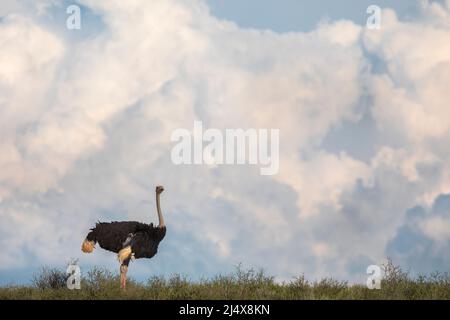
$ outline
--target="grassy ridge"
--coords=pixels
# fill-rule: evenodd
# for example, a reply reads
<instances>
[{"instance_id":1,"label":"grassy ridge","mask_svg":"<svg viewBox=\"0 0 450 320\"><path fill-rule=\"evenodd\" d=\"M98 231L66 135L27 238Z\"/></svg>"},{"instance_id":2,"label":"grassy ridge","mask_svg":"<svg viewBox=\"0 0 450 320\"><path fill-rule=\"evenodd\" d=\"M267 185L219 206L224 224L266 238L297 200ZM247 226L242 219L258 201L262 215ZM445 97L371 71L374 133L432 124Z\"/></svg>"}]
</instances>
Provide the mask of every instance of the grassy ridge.
<instances>
[{"instance_id":1,"label":"grassy ridge","mask_svg":"<svg viewBox=\"0 0 450 320\"><path fill-rule=\"evenodd\" d=\"M420 276L412 279L398 267L390 264L385 267L385 277L382 281L380 290L370 290L361 285L349 285L345 282L334 280L330 278L315 282L309 282L303 276L299 277L288 283L276 283L273 277L266 275L263 271L247 270L238 267L234 274L224 276L220 275L210 279L197 282L191 282L186 278L179 275L174 275L168 278L160 277L152 277L145 283L139 283L131 279L127 282L127 292L121 292L119 285L119 276L112 273L106 269L96 268L91 269L81 282L81 290L67 290L66 285L66 276L63 270L44 268L34 276L31 286L13 286L0 288L0 299L450 299L450 275L437 273L427 276Z\"/></svg>"}]
</instances>

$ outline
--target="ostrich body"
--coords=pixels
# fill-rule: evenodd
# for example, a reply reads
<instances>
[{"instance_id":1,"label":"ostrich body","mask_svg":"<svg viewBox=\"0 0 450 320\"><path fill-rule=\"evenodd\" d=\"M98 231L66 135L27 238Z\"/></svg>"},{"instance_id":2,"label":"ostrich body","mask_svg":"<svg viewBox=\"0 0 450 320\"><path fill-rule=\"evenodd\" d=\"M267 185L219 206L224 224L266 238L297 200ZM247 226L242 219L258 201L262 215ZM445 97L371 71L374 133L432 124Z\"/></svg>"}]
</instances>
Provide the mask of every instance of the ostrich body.
<instances>
[{"instance_id":1,"label":"ostrich body","mask_svg":"<svg viewBox=\"0 0 450 320\"><path fill-rule=\"evenodd\" d=\"M99 222L91 230L86 237L82 245L82 251L86 253L92 252L96 243L103 249L117 253L120 264L121 284L122 289L125 289L126 283L126 275L129 263L132 258L152 258L157 252L159 244L165 236L166 232L166 228L160 206L160 195L165 189L161 186L156 186L156 201L159 224L155 227L153 223L147 224L134 221L110 222Z\"/></svg>"}]
</instances>

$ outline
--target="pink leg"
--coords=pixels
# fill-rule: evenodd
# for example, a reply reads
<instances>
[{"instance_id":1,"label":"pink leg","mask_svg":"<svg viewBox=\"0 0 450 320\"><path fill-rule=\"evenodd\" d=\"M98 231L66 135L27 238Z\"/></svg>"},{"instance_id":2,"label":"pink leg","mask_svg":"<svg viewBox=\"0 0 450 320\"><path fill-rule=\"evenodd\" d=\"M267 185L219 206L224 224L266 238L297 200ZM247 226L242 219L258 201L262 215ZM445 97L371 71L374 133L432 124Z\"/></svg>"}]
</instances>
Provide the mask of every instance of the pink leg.
<instances>
[{"instance_id":1,"label":"pink leg","mask_svg":"<svg viewBox=\"0 0 450 320\"><path fill-rule=\"evenodd\" d=\"M122 288L125 292L126 286L126 275L128 268L126 265L121 265L120 268L121 278L120 276L121 286L121 290Z\"/></svg>"}]
</instances>

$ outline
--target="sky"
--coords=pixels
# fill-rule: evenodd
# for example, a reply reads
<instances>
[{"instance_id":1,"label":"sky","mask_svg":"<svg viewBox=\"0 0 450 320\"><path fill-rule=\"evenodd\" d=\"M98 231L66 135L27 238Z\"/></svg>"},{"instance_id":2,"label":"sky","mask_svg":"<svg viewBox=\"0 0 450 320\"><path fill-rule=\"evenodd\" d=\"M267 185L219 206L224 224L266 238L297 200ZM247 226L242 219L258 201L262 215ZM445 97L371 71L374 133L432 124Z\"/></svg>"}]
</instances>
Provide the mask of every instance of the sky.
<instances>
[{"instance_id":1,"label":"sky","mask_svg":"<svg viewBox=\"0 0 450 320\"><path fill-rule=\"evenodd\" d=\"M189 0L119 1L7 0L0 3L0 247L0 285L27 283L41 266L63 267L72 259L78 259L82 273L97 265L118 271L116 255L97 248L92 255L82 254L80 244L96 221L120 220L156 222L154 187L160 183L166 187L160 199L168 230L155 258L132 261L128 275L142 281L154 275L185 274L193 280L231 272L240 263L247 268L263 268L282 282L303 274L310 280L331 277L365 284L367 266L383 264L389 258L414 274L450 271L450 90L450 1L281 1ZM171 161L172 131L182 128L192 129L195 120L209 128L280 129L279 174L264 177L258 167L250 165L176 165ZM81 30L66 29L66 7L74 3L81 7ZM368 29L366 8L375 3L382 7L380 29Z\"/></svg>"},{"instance_id":2,"label":"sky","mask_svg":"<svg viewBox=\"0 0 450 320\"><path fill-rule=\"evenodd\" d=\"M388 7L394 9L400 18L411 18L417 16L420 7L419 2L409 0L380 0L376 1L366 0L321 0L312 2L307 0L284 0L280 1L266 0L247 0L243 1L235 0L207 0L212 14L219 18L233 21L243 28L247 28L268 29L279 32L290 32L303 31L305 32L314 30L318 23L322 21L333 21L341 19L347 19L361 25L365 24L368 16L365 12L369 6L374 4L380 7Z\"/></svg>"}]
</instances>

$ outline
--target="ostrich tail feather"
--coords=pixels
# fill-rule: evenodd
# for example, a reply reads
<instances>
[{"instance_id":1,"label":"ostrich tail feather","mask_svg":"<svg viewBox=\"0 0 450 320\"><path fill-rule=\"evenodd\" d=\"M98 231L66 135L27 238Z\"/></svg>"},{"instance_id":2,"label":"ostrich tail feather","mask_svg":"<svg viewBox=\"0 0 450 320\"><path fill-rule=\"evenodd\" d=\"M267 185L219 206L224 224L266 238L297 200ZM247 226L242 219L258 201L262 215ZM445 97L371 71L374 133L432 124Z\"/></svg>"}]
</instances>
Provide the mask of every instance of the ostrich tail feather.
<instances>
[{"instance_id":1,"label":"ostrich tail feather","mask_svg":"<svg viewBox=\"0 0 450 320\"><path fill-rule=\"evenodd\" d=\"M81 250L85 253L90 253L94 250L95 246L95 245L94 241L85 240L82 244Z\"/></svg>"}]
</instances>

